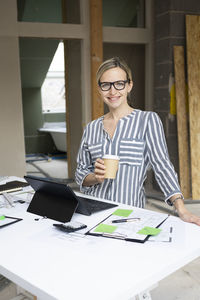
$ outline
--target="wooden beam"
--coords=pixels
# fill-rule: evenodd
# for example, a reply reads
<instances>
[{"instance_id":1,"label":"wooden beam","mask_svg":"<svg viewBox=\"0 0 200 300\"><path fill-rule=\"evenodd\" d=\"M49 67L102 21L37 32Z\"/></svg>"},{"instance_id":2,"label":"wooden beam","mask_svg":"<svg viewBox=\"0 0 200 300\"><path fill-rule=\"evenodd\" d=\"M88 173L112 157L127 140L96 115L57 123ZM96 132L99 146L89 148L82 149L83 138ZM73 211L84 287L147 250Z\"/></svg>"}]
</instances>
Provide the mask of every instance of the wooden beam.
<instances>
[{"instance_id":1,"label":"wooden beam","mask_svg":"<svg viewBox=\"0 0 200 300\"><path fill-rule=\"evenodd\" d=\"M103 60L103 53L102 30L102 0L90 0L90 32L91 54L91 89L92 109L92 119L96 119L104 114L104 105L102 100L101 99L97 89L96 77L96 73L99 67Z\"/></svg>"},{"instance_id":2,"label":"wooden beam","mask_svg":"<svg viewBox=\"0 0 200 300\"><path fill-rule=\"evenodd\" d=\"M71 159L72 161L71 144L71 136L72 132L70 124L70 106L69 95L68 97L69 91L68 92L69 87L68 72L69 67L68 56L68 49L67 40L65 40L63 41L64 45L64 55L65 73L65 94L66 112L66 125L67 131L66 136L67 150L66 148L67 154L68 173L68 178L73 178L72 169L72 164Z\"/></svg>"},{"instance_id":3,"label":"wooden beam","mask_svg":"<svg viewBox=\"0 0 200 300\"><path fill-rule=\"evenodd\" d=\"M69 83L68 72L69 68L68 55L68 50L67 41L66 38L63 42L64 48L64 64L65 84L65 101L66 117L65 115L66 121L66 128L67 130L65 140L66 138L67 150L66 148L67 156L67 164L68 174L68 178L73 178L72 171L72 166L71 162L72 158L71 147L71 136L70 117L70 108L69 93L68 88L69 90ZM67 23L67 4L65 0L62 0L62 21L63 23Z\"/></svg>"},{"instance_id":4,"label":"wooden beam","mask_svg":"<svg viewBox=\"0 0 200 300\"><path fill-rule=\"evenodd\" d=\"M186 15L186 29L187 51L188 79L189 101L189 111L190 133L191 160L192 194L192 199L200 199L200 16Z\"/></svg>"},{"instance_id":5,"label":"wooden beam","mask_svg":"<svg viewBox=\"0 0 200 300\"><path fill-rule=\"evenodd\" d=\"M132 44L130 43L139 44L148 44L151 40L151 31L150 29L142 28L128 28L124 27L124 28L105 26L107 27L103 27L103 42L114 43L125 43Z\"/></svg>"},{"instance_id":6,"label":"wooden beam","mask_svg":"<svg viewBox=\"0 0 200 300\"><path fill-rule=\"evenodd\" d=\"M179 166L179 174L181 190L185 198L191 198L190 177L189 149L188 121L187 102L186 92L185 73L184 49L183 46L174 46L174 62L175 80L176 102L177 119L178 139Z\"/></svg>"},{"instance_id":7,"label":"wooden beam","mask_svg":"<svg viewBox=\"0 0 200 300\"><path fill-rule=\"evenodd\" d=\"M65 23L60 24L44 23L22 22L18 22L17 25L18 30L18 34L21 38L22 37L45 38L68 39L83 39L86 37L86 33L85 26L81 24L63 24Z\"/></svg>"}]
</instances>

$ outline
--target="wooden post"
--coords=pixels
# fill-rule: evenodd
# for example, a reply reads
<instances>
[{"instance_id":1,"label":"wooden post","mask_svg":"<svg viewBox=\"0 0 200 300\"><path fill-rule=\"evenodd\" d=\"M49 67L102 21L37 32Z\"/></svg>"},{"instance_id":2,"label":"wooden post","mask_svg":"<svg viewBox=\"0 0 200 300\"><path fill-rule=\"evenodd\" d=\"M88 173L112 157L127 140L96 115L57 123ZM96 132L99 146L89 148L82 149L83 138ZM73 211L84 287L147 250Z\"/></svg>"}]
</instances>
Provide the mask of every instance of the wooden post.
<instances>
[{"instance_id":1,"label":"wooden post","mask_svg":"<svg viewBox=\"0 0 200 300\"><path fill-rule=\"evenodd\" d=\"M67 130L66 134L66 138L67 150L66 148L67 154L67 162L68 174L68 178L72 178L74 176L72 176L71 157L71 138L70 133L71 135L70 124L70 108L68 94L68 65L67 46L67 40L65 40L63 41L64 49L64 60L65 86L65 98L66 118L66 126ZM66 0L62 0L62 21L63 23L67 23L67 5Z\"/></svg>"},{"instance_id":2,"label":"wooden post","mask_svg":"<svg viewBox=\"0 0 200 300\"><path fill-rule=\"evenodd\" d=\"M73 178L72 171L71 156L72 158L71 147L71 137L72 131L71 133L70 118L70 106L68 94L68 65L69 67L67 51L68 50L67 41L65 40L63 41L64 45L64 55L65 73L65 90L66 116L66 125L67 131L66 135L67 147L66 152L67 150L67 158L68 174L68 178Z\"/></svg>"},{"instance_id":3,"label":"wooden post","mask_svg":"<svg viewBox=\"0 0 200 300\"><path fill-rule=\"evenodd\" d=\"M200 16L186 15L186 29L187 51L188 77L189 103L189 111L190 133L191 158L192 192L192 199L200 199Z\"/></svg>"},{"instance_id":4,"label":"wooden post","mask_svg":"<svg viewBox=\"0 0 200 300\"><path fill-rule=\"evenodd\" d=\"M102 25L102 0L90 0L90 32L91 54L91 88L92 98L91 96L92 102L92 119L96 119L104 114L104 104L100 97L100 96L97 89L96 77L96 73L99 67L103 60L103 56Z\"/></svg>"},{"instance_id":5,"label":"wooden post","mask_svg":"<svg viewBox=\"0 0 200 300\"><path fill-rule=\"evenodd\" d=\"M178 140L179 164L179 174L181 190L185 198L191 198L190 183L190 175L189 152L189 148L188 125L188 119L186 90L185 77L185 73L184 50L184 46L174 46L174 61L175 81L176 103L177 118Z\"/></svg>"}]
</instances>

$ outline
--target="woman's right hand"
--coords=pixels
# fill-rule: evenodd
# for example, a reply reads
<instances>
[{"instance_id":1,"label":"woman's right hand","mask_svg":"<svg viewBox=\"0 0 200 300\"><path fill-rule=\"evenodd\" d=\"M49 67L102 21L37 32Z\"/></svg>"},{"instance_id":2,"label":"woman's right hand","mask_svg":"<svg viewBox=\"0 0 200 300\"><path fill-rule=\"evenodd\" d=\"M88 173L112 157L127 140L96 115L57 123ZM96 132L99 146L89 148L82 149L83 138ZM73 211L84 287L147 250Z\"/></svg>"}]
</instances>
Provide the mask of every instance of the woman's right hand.
<instances>
[{"instance_id":1,"label":"woman's right hand","mask_svg":"<svg viewBox=\"0 0 200 300\"><path fill-rule=\"evenodd\" d=\"M105 169L104 161L102 159L98 158L95 162L94 167L94 173L91 173L86 176L83 182L83 186L92 186L96 184L100 184L104 181Z\"/></svg>"},{"instance_id":2,"label":"woman's right hand","mask_svg":"<svg viewBox=\"0 0 200 300\"><path fill-rule=\"evenodd\" d=\"M95 178L96 179L98 183L102 183L103 182L105 178L104 179L105 172L105 168L104 161L102 159L98 158L96 161L94 166L95 166L94 172Z\"/></svg>"}]
</instances>

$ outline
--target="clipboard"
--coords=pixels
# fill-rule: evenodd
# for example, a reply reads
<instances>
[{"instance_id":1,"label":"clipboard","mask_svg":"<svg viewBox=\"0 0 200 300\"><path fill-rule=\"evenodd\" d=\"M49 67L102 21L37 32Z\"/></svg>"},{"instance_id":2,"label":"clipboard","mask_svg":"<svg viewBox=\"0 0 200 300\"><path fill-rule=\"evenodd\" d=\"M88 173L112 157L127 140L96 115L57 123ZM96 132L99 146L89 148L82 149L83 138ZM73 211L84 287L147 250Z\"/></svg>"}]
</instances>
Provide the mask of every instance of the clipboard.
<instances>
[{"instance_id":1,"label":"clipboard","mask_svg":"<svg viewBox=\"0 0 200 300\"><path fill-rule=\"evenodd\" d=\"M162 230L158 228L162 225L169 216L169 215L157 212L146 210L140 208L126 209L121 209L119 208L110 215L89 230L86 234L98 237L102 237L113 238L132 242L143 243L147 241L150 236L160 234L158 233ZM119 222L125 219L129 222ZM135 221L132 222L133 218Z\"/></svg>"},{"instance_id":2,"label":"clipboard","mask_svg":"<svg viewBox=\"0 0 200 300\"><path fill-rule=\"evenodd\" d=\"M24 219L20 218L19 218L7 216L3 215L4 216L0 216L0 229L9 225L13 224L22 220Z\"/></svg>"}]
</instances>

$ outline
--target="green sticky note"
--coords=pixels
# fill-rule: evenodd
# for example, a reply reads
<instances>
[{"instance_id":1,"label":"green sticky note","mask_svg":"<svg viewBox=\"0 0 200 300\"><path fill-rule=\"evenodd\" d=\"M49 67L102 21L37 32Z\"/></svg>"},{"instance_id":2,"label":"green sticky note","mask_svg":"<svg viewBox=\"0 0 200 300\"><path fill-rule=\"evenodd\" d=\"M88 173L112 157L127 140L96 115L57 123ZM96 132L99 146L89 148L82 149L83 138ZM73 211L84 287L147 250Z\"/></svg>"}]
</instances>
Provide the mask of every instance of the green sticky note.
<instances>
[{"instance_id":1,"label":"green sticky note","mask_svg":"<svg viewBox=\"0 0 200 300\"><path fill-rule=\"evenodd\" d=\"M102 224L100 224L96 227L94 231L96 232L107 233L112 233L116 230L117 226L109 225L101 223Z\"/></svg>"},{"instance_id":2,"label":"green sticky note","mask_svg":"<svg viewBox=\"0 0 200 300\"><path fill-rule=\"evenodd\" d=\"M155 236L156 235L160 233L161 231L161 229L157 228L149 227L145 227L143 228L137 232L138 234L149 235Z\"/></svg>"},{"instance_id":3,"label":"green sticky note","mask_svg":"<svg viewBox=\"0 0 200 300\"><path fill-rule=\"evenodd\" d=\"M117 209L117 210L113 212L113 216L114 215L125 217L128 217L133 211L134 210L124 209Z\"/></svg>"},{"instance_id":4,"label":"green sticky note","mask_svg":"<svg viewBox=\"0 0 200 300\"><path fill-rule=\"evenodd\" d=\"M0 215L0 220L4 220L5 218L6 217L2 215L1 217Z\"/></svg>"}]
</instances>

